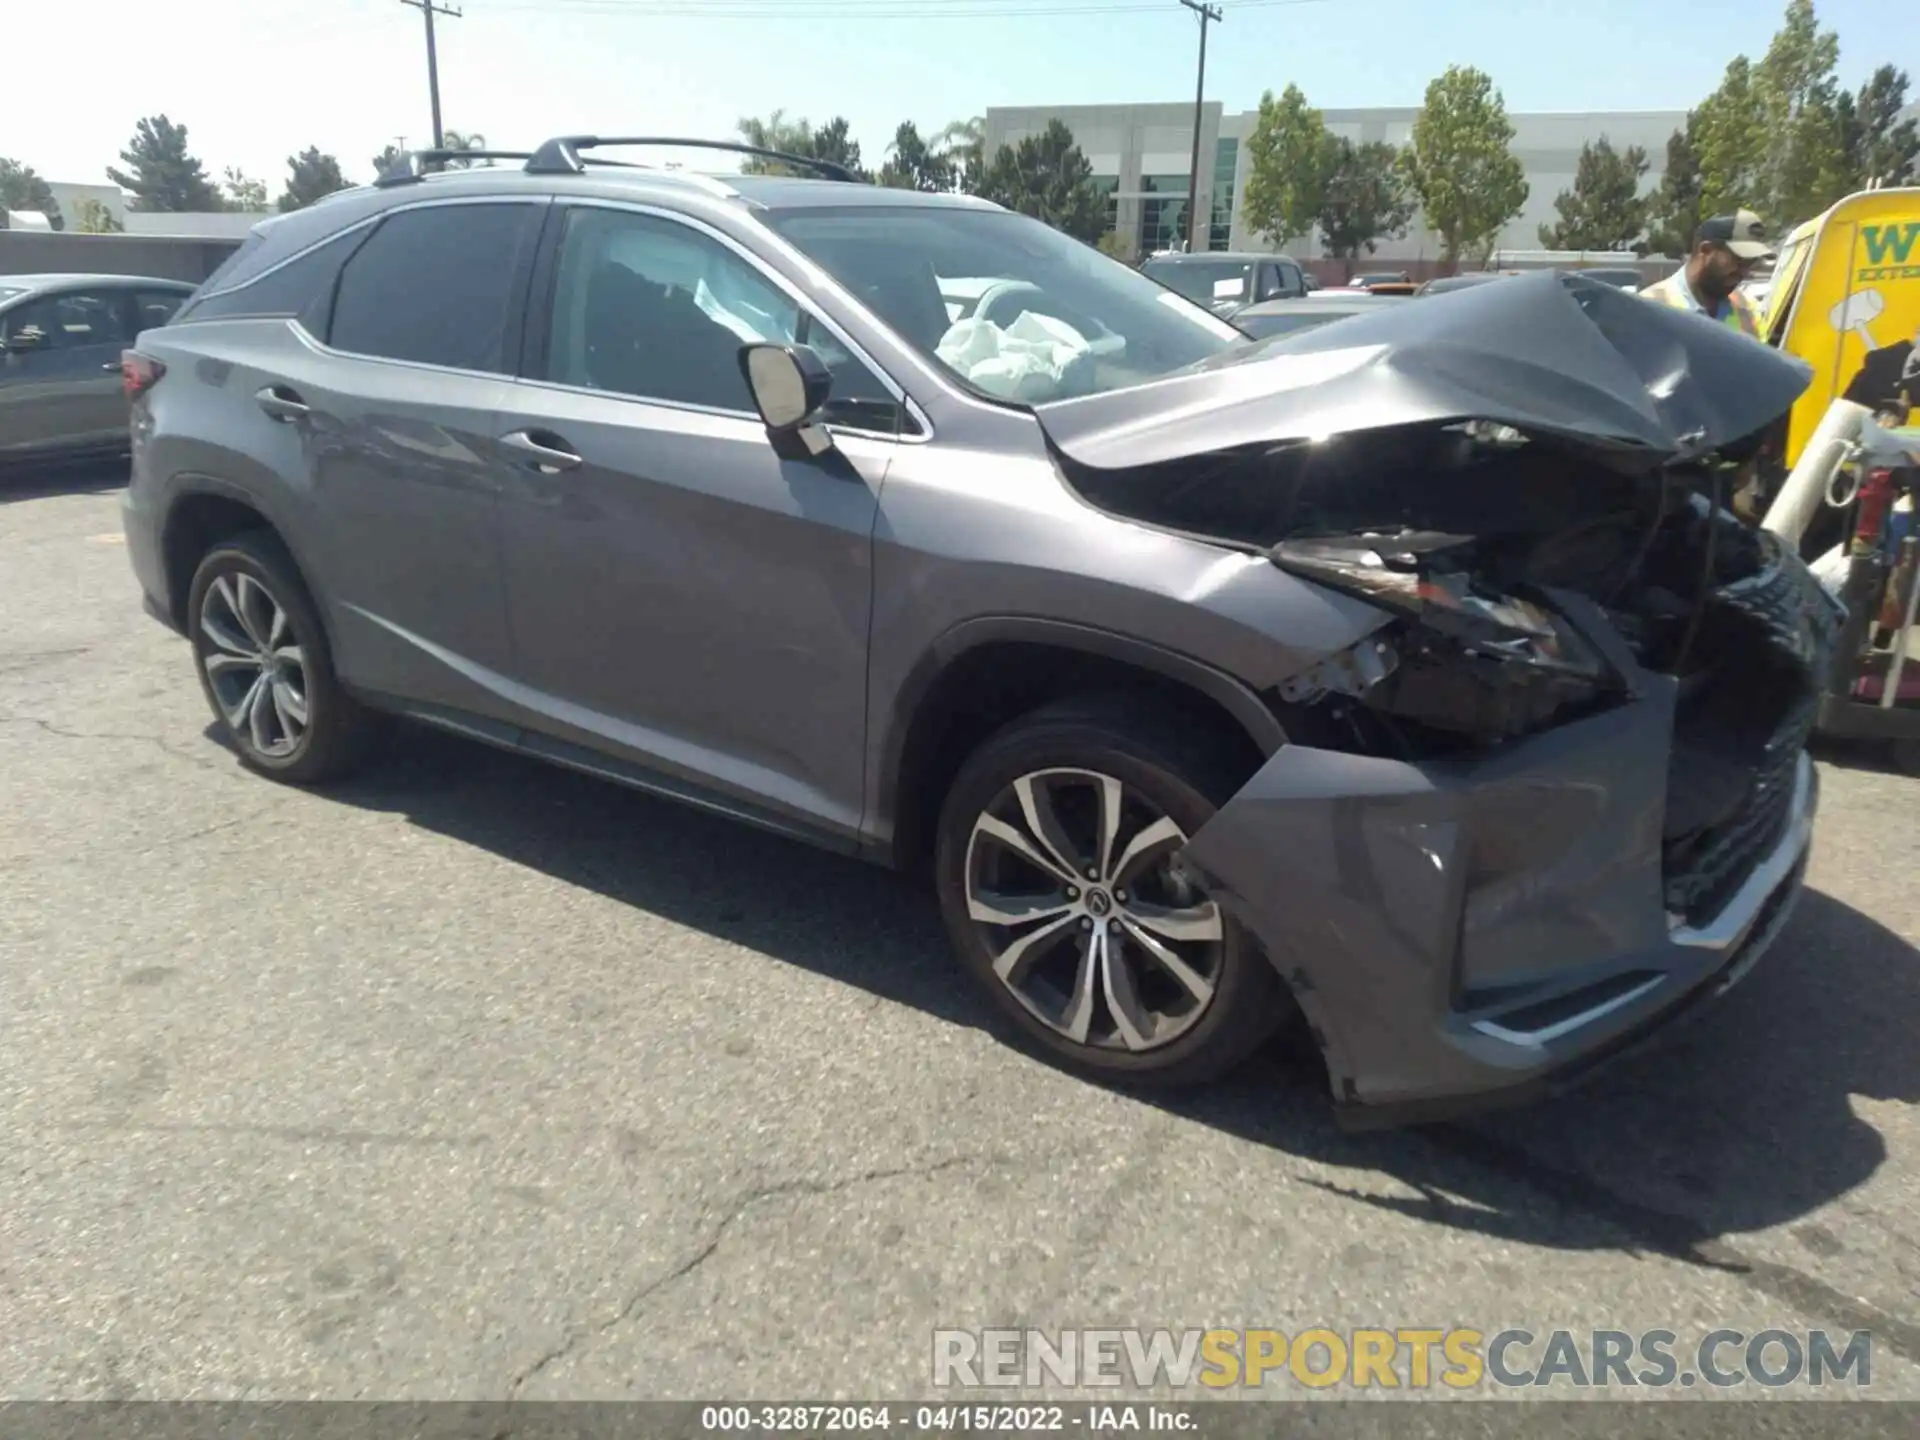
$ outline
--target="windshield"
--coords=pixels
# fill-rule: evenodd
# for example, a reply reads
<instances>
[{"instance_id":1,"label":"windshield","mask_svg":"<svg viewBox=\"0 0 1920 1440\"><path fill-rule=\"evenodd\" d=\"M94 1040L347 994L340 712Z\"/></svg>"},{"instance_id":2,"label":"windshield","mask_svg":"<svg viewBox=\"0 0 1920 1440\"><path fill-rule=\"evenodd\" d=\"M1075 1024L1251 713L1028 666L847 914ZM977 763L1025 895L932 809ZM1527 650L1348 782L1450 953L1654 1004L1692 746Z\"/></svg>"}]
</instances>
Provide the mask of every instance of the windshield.
<instances>
[{"instance_id":1,"label":"windshield","mask_svg":"<svg viewBox=\"0 0 1920 1440\"><path fill-rule=\"evenodd\" d=\"M1007 212L924 206L808 208L767 214L767 223L855 294L900 336L977 390L996 398L1035 404L1121 389L1172 373L1246 341L1241 332L1102 253L1032 219Z\"/></svg>"},{"instance_id":2,"label":"windshield","mask_svg":"<svg viewBox=\"0 0 1920 1440\"><path fill-rule=\"evenodd\" d=\"M1251 265L1243 261L1161 261L1150 261L1141 268L1144 274L1192 300L1208 305L1223 301L1244 302L1250 298Z\"/></svg>"}]
</instances>

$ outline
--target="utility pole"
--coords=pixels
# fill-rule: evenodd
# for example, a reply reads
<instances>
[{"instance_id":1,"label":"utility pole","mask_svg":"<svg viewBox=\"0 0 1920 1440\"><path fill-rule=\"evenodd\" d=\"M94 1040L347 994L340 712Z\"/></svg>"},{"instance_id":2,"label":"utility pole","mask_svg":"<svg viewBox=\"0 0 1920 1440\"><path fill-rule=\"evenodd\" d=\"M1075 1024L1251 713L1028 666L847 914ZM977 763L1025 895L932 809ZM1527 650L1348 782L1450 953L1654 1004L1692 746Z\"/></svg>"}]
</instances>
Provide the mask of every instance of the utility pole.
<instances>
[{"instance_id":1,"label":"utility pole","mask_svg":"<svg viewBox=\"0 0 1920 1440\"><path fill-rule=\"evenodd\" d=\"M1206 249L1208 229L1202 229L1202 217L1198 214L1199 170L1201 162L1201 143L1207 34L1209 24L1222 22L1223 14L1220 8L1203 0L1179 0L1180 4L1199 15L1200 33L1197 83L1193 122L1193 133L1187 218L1189 234L1189 251Z\"/></svg>"},{"instance_id":2,"label":"utility pole","mask_svg":"<svg viewBox=\"0 0 1920 1440\"><path fill-rule=\"evenodd\" d=\"M434 19L437 14L459 19L462 14L460 10L437 4L432 0L401 0L401 3L422 10L425 25L427 64L431 106L433 145L435 149L444 148L444 135L442 124L437 69L437 55Z\"/></svg>"}]
</instances>

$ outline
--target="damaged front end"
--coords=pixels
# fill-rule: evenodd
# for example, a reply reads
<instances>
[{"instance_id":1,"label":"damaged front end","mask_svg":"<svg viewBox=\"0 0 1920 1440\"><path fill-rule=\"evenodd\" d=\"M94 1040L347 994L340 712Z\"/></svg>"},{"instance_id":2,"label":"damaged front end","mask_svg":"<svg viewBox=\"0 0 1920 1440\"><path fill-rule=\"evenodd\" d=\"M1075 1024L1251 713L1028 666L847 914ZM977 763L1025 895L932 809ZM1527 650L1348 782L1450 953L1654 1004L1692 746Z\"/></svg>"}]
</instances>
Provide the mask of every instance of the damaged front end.
<instances>
[{"instance_id":1,"label":"damaged front end","mask_svg":"<svg viewBox=\"0 0 1920 1440\"><path fill-rule=\"evenodd\" d=\"M1727 512L1727 467L1800 392L1805 368L1695 318L1541 276L1432 299L1410 339L1391 336L1392 317L1340 323L1253 354L1243 370L1280 365L1287 386L1263 427L1247 373L1220 367L1220 431L1236 443L1174 455L1164 430L1134 416L1120 429L1042 413L1065 476L1090 503L1109 512L1265 554L1285 573L1369 601L1382 620L1365 638L1288 676L1269 697L1290 739L1190 843L1186 861L1261 940L1313 1023L1349 1121L1395 1119L1534 1090L1616 1050L1690 1000L1730 985L1776 934L1799 887L1817 795L1805 748L1840 616L1797 556ZM1186 376L1171 426L1203 435L1202 376ZM1298 367L1317 355L1325 364L1320 422ZM1473 354L1509 333L1522 336L1475 368ZM1500 305L1456 305L1457 329L1438 310L1503 291Z\"/></svg>"}]
</instances>

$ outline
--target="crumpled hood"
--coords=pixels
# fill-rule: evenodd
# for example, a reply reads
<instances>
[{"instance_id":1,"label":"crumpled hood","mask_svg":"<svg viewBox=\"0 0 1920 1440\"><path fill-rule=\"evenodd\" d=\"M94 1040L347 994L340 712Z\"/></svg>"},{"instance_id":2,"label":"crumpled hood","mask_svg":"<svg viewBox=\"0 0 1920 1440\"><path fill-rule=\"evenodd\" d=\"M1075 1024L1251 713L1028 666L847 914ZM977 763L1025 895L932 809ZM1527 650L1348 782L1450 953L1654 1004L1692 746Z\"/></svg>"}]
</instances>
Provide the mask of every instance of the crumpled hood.
<instances>
[{"instance_id":1,"label":"crumpled hood","mask_svg":"<svg viewBox=\"0 0 1920 1440\"><path fill-rule=\"evenodd\" d=\"M1653 466L1743 440L1786 414L1811 380L1811 367L1714 322L1579 277L1543 272L1416 299L1225 354L1150 385L1042 406L1035 411L1051 442L1073 461L1098 469L1129 468L1228 449L1413 424L1487 420L1531 433L1577 439Z\"/></svg>"}]
</instances>

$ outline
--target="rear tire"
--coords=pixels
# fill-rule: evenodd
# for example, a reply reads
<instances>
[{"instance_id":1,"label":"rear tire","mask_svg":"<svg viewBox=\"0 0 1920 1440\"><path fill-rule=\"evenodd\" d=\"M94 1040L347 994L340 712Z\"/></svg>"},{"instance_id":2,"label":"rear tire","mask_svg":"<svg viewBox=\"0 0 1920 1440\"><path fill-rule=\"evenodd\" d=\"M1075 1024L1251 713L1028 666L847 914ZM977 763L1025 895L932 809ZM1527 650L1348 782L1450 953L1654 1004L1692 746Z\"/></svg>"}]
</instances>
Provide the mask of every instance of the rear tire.
<instances>
[{"instance_id":1,"label":"rear tire","mask_svg":"<svg viewBox=\"0 0 1920 1440\"><path fill-rule=\"evenodd\" d=\"M1107 1082L1168 1087L1208 1083L1238 1066L1274 1033L1290 1009L1280 976L1252 938L1201 890L1173 858L1245 779L1227 773L1179 723L1125 699L1098 699L1051 705L1000 730L966 761L945 798L936 841L935 872L941 910L961 962L1024 1040L1088 1076Z\"/></svg>"},{"instance_id":2,"label":"rear tire","mask_svg":"<svg viewBox=\"0 0 1920 1440\"><path fill-rule=\"evenodd\" d=\"M360 762L376 730L376 718L342 688L335 673L324 627L290 556L276 536L264 529L222 541L203 557L191 581L185 619L203 692L228 742L248 767L277 780L303 786L345 775Z\"/></svg>"}]
</instances>

